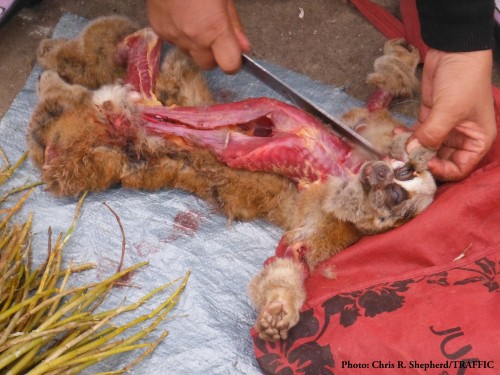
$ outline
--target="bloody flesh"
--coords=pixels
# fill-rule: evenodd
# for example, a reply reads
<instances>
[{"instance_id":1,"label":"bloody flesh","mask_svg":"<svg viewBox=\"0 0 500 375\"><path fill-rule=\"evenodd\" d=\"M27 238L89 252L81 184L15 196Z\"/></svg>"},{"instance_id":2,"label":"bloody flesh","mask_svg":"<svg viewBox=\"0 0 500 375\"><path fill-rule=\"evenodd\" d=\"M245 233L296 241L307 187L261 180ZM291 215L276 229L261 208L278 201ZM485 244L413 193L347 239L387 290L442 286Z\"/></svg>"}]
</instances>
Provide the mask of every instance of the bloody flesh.
<instances>
[{"instance_id":1,"label":"bloody flesh","mask_svg":"<svg viewBox=\"0 0 500 375\"><path fill-rule=\"evenodd\" d=\"M358 172L364 160L352 152L351 147L330 131L320 122L300 109L279 101L267 98L253 98L237 102L201 107L142 107L142 114L145 121L144 125L148 133L165 136L179 136L198 146L209 149L223 162L233 168L271 172L286 176L298 182L312 182L325 179L330 175L347 177Z\"/></svg>"},{"instance_id":2,"label":"bloody flesh","mask_svg":"<svg viewBox=\"0 0 500 375\"><path fill-rule=\"evenodd\" d=\"M205 148L213 152L220 161L233 168L276 173L290 178L301 185L316 181L323 181L330 176L336 176L348 178L358 172L365 159L353 152L351 147L314 117L295 107L277 100L266 98L253 98L237 102L200 107L172 107L159 106L153 91L158 74L160 42L151 30L143 29L127 37L124 42L128 49L128 68L127 83L131 84L142 96L144 105L140 107L144 127L147 133L168 138L181 137L187 144Z\"/></svg>"}]
</instances>

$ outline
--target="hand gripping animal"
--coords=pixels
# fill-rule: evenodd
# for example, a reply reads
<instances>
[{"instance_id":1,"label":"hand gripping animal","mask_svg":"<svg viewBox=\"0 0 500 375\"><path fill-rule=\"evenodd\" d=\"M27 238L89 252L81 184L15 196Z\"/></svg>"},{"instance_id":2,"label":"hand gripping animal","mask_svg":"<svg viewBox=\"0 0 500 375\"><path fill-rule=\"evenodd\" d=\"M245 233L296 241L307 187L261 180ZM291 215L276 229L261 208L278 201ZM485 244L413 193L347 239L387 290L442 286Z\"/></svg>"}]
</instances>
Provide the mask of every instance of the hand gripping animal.
<instances>
[{"instance_id":1,"label":"hand gripping animal","mask_svg":"<svg viewBox=\"0 0 500 375\"><path fill-rule=\"evenodd\" d=\"M39 62L46 70L41 76L38 90L39 102L31 118L28 134L30 156L38 167L48 190L59 196L74 196L86 191L101 191L115 185L136 189L152 190L169 187L183 189L204 199L233 220L267 219L285 229L276 254L250 282L249 293L259 312L255 327L264 340L277 340L286 338L290 329L298 322L300 309L305 300L304 278L320 263L364 236L385 231L403 224L426 208L432 201L436 186L426 166L432 152L423 148L406 155L403 146L410 133L384 109L377 105L351 110L343 119L388 154L383 160L372 160L362 151L343 140L313 117L288 104L268 98L253 98L234 103L215 104L201 74L191 61L176 50L169 53L160 68L159 40L150 29L139 30L128 20L116 16L95 20L74 40L44 40L39 47ZM377 76L377 82L411 82L418 56L413 49L406 48L401 41L390 41L386 47L386 56L376 69L383 77ZM392 70L388 66L398 53L409 63ZM397 86L395 94L409 90Z\"/></svg>"}]
</instances>

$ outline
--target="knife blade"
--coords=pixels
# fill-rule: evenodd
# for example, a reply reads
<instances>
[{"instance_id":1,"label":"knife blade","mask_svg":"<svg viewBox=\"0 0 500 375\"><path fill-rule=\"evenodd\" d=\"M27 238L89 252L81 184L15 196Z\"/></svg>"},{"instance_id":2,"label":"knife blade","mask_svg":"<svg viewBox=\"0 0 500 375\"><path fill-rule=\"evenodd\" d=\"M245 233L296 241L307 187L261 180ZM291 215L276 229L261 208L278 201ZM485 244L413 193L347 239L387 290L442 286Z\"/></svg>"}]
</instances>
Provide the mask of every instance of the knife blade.
<instances>
[{"instance_id":1,"label":"knife blade","mask_svg":"<svg viewBox=\"0 0 500 375\"><path fill-rule=\"evenodd\" d=\"M381 152L369 141L340 120L321 108L299 93L255 60L245 54L242 54L242 64L244 69L265 84L288 99L297 106L318 118L323 122L329 125L335 130L379 157L383 156Z\"/></svg>"}]
</instances>

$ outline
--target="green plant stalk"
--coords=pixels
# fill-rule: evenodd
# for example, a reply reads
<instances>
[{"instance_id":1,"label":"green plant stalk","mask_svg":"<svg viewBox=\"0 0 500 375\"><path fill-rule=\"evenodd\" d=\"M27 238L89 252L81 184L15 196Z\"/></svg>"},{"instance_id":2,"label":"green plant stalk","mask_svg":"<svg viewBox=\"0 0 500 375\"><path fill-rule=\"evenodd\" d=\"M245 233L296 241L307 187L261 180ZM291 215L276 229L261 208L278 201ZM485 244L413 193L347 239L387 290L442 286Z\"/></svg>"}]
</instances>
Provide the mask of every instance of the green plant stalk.
<instances>
[{"instance_id":1,"label":"green plant stalk","mask_svg":"<svg viewBox=\"0 0 500 375\"><path fill-rule=\"evenodd\" d=\"M84 312L71 314L71 315L66 318L56 322L56 323L51 326L53 328L57 328L66 324L76 321L93 322L95 323L96 319L95 318L91 313L92 312L85 311Z\"/></svg>"},{"instance_id":2,"label":"green plant stalk","mask_svg":"<svg viewBox=\"0 0 500 375\"><path fill-rule=\"evenodd\" d=\"M8 210L8 214L7 215L1 223L0 221L0 230L4 228L8 222L20 208L31 194L32 194L35 189L36 188L31 188L33 189L28 190L16 203L12 208Z\"/></svg>"},{"instance_id":3,"label":"green plant stalk","mask_svg":"<svg viewBox=\"0 0 500 375\"><path fill-rule=\"evenodd\" d=\"M4 249L7 244L11 241L15 233L16 227L15 227L9 231L5 230L1 233L3 233L3 237L1 238L0 245L0 249ZM6 265L7 259L4 259L6 260L0 263L0 267L5 270L7 267L7 263Z\"/></svg>"},{"instance_id":4,"label":"green plant stalk","mask_svg":"<svg viewBox=\"0 0 500 375\"><path fill-rule=\"evenodd\" d=\"M93 336L89 337L78 344L75 348L77 348L84 344L82 342L91 342L91 347L92 346L95 346L95 342L92 344L93 337L99 337L101 342L103 343L110 340L115 337L119 334L124 331L124 329L117 331L109 337L108 334L109 332L113 332L116 328L110 327L94 334ZM163 289L171 285L178 280L174 280L174 281L166 285L159 288L155 291L151 293L151 297L155 292L158 292ZM113 310L99 314L102 316L95 316L95 318L100 319L113 312ZM180 293L184 287L187 281L187 274L185 279L177 292ZM157 309L147 316L151 317L155 315L161 310ZM139 324L142 319L135 322L131 322L131 323L127 329L131 327L136 324ZM176 294L172 296L170 300L163 305L170 304L171 300L175 300L177 293ZM165 313L169 311L172 308L170 307ZM166 306L161 306L160 309L164 307ZM62 345L66 343L60 344Z\"/></svg>"},{"instance_id":5,"label":"green plant stalk","mask_svg":"<svg viewBox=\"0 0 500 375\"><path fill-rule=\"evenodd\" d=\"M2 254L2 256L0 259L0 269L4 269L8 267L12 262L12 260L15 256L15 251L13 251L17 248L15 247L17 239L19 235L19 230L16 226L13 230L12 238L11 239L6 245Z\"/></svg>"},{"instance_id":6,"label":"green plant stalk","mask_svg":"<svg viewBox=\"0 0 500 375\"><path fill-rule=\"evenodd\" d=\"M5 288L4 293L6 293L6 298L3 304L2 311L7 310L11 306L12 302L15 298L20 296L19 293L16 293L20 279L22 276L22 270L19 263L19 267L13 266L13 268L17 268L17 273L12 276L5 284Z\"/></svg>"},{"instance_id":7,"label":"green plant stalk","mask_svg":"<svg viewBox=\"0 0 500 375\"><path fill-rule=\"evenodd\" d=\"M60 286L59 289L59 294L65 290L69 277L72 272L72 269L73 263L71 259L68 269L67 269ZM61 296L60 298L56 298L52 304L49 310L48 315L53 315L56 309L59 305L62 298ZM56 282L59 278L58 274L56 280Z\"/></svg>"},{"instance_id":8,"label":"green plant stalk","mask_svg":"<svg viewBox=\"0 0 500 375\"><path fill-rule=\"evenodd\" d=\"M107 351L102 353L72 359L72 360L62 363L53 361L53 362L42 363L26 374L29 375L39 375L43 374L47 371L56 369L61 366L65 368L75 365L81 364L89 361L90 360L96 360L97 362L101 360L117 354L138 349L148 346L152 344L147 343L145 344L137 344L124 347L116 348Z\"/></svg>"},{"instance_id":9,"label":"green plant stalk","mask_svg":"<svg viewBox=\"0 0 500 375\"><path fill-rule=\"evenodd\" d=\"M0 157L3 161L5 165L1 170L0 168L0 174L4 173L5 171L9 169L10 165L9 161L3 150L0 147Z\"/></svg>"},{"instance_id":10,"label":"green plant stalk","mask_svg":"<svg viewBox=\"0 0 500 375\"><path fill-rule=\"evenodd\" d=\"M8 338L12 331L17 327L18 321L20 317L23 312L23 310L18 310L11 319L8 325L4 330L1 336L0 337L0 345L4 343ZM21 301L26 299L28 295L28 291L26 287L25 289L24 287L23 294L19 294L18 303L22 302Z\"/></svg>"},{"instance_id":11,"label":"green plant stalk","mask_svg":"<svg viewBox=\"0 0 500 375\"><path fill-rule=\"evenodd\" d=\"M95 348L109 341L123 332L136 325L150 319L156 315L166 307L169 307L165 314L170 310L177 301L178 297L185 287L189 275L189 271L184 278L181 285L169 298L150 313L137 318L130 322L118 328L105 336L100 338L74 350L62 355L61 354L74 345L71 341L59 350L53 353L47 358L45 359L44 363L52 362L56 363L66 363L75 357L79 355ZM103 323L108 321L112 318L123 312L132 310L137 308L153 296L167 287L164 285L152 291L135 303L130 305L107 312L109 314L95 327L93 327L88 331L93 334ZM81 337L85 338L89 336L86 332L86 335L75 338L75 342ZM166 285L172 285L170 283Z\"/></svg>"},{"instance_id":12,"label":"green plant stalk","mask_svg":"<svg viewBox=\"0 0 500 375\"><path fill-rule=\"evenodd\" d=\"M16 188L14 188L9 191L3 195L0 199L0 205L4 203L7 199L8 197L20 192L36 187L43 185L43 182L34 182L36 183L29 184Z\"/></svg>"},{"instance_id":13,"label":"green plant stalk","mask_svg":"<svg viewBox=\"0 0 500 375\"><path fill-rule=\"evenodd\" d=\"M46 373L43 375L72 375L79 374L84 370L89 367L98 363L100 361L96 359L97 360L92 360L86 363L68 368L60 368ZM98 374L94 374L92 375L96 375Z\"/></svg>"},{"instance_id":14,"label":"green plant stalk","mask_svg":"<svg viewBox=\"0 0 500 375\"><path fill-rule=\"evenodd\" d=\"M42 345L49 341L52 337L42 337L25 344L19 344L16 346L12 347L0 355L0 370L1 370L20 357L25 353L32 349L38 345Z\"/></svg>"},{"instance_id":15,"label":"green plant stalk","mask_svg":"<svg viewBox=\"0 0 500 375\"><path fill-rule=\"evenodd\" d=\"M81 210L82 205L87 193L85 192L79 201L71 224L63 240L62 237L62 233L58 238L54 247L54 249L49 249L50 253L48 259L42 278L39 285L37 293L44 289L47 279L51 273L51 268L55 257L57 257L55 267L55 276L49 284L55 284L59 278L60 265L62 260L62 251L63 247L69 239L74 229ZM27 328L31 330L34 326L38 319L45 312L41 310L32 322L32 324L29 324ZM35 307L30 305L30 310Z\"/></svg>"},{"instance_id":16,"label":"green plant stalk","mask_svg":"<svg viewBox=\"0 0 500 375\"><path fill-rule=\"evenodd\" d=\"M24 372L27 367L27 364L31 361L32 361L41 347L41 345L38 345L33 348L22 356L9 370L5 375L13 375L22 374L23 370Z\"/></svg>"},{"instance_id":17,"label":"green plant stalk","mask_svg":"<svg viewBox=\"0 0 500 375\"><path fill-rule=\"evenodd\" d=\"M5 320L7 318L14 314L18 311L26 306L31 304L32 302L51 294L55 292L55 290L47 290L39 294L35 295L13 306L6 311L2 313L0 313L0 322Z\"/></svg>"},{"instance_id":18,"label":"green plant stalk","mask_svg":"<svg viewBox=\"0 0 500 375\"><path fill-rule=\"evenodd\" d=\"M135 367L136 365L142 361L155 350L160 343L168 336L168 331L164 331L157 340L153 343L151 345L142 355L137 358L131 363L122 369L122 373L127 372L129 372L131 368Z\"/></svg>"},{"instance_id":19,"label":"green plant stalk","mask_svg":"<svg viewBox=\"0 0 500 375\"><path fill-rule=\"evenodd\" d=\"M60 333L65 331L83 327L87 327L95 323L91 322L72 322L62 326L49 330L38 332L31 332L23 335L11 340L7 343L3 344L0 348L0 352L2 352L13 347L17 345L22 344L41 337L50 336L54 336Z\"/></svg>"},{"instance_id":20,"label":"green plant stalk","mask_svg":"<svg viewBox=\"0 0 500 375\"><path fill-rule=\"evenodd\" d=\"M12 167L8 168L7 171L1 173L0 176L0 185L2 185L7 179L11 177L14 172L26 159L28 155L28 152L25 152Z\"/></svg>"},{"instance_id":21,"label":"green plant stalk","mask_svg":"<svg viewBox=\"0 0 500 375\"><path fill-rule=\"evenodd\" d=\"M76 226L76 223L80 214L81 209L83 205L83 203L86 197L88 192L86 192L88 191L84 192L77 205L73 219L73 220L70 226L66 232L66 234L61 245L62 248L67 242L70 238Z\"/></svg>"},{"instance_id":22,"label":"green plant stalk","mask_svg":"<svg viewBox=\"0 0 500 375\"><path fill-rule=\"evenodd\" d=\"M106 316L100 319L99 323L61 348L46 359L47 363L60 356L59 360L66 361L70 359L60 355L62 354L82 340L88 337L94 333L111 319L123 313L137 309L139 307L149 299L165 288L165 286L157 288L136 302L110 311L109 310ZM147 316L140 317L125 325L117 328L112 334L102 338L96 341L100 344L104 343L129 328L149 318ZM72 356L75 356L87 351L87 347L85 346L71 352ZM95 346L96 342L94 342L90 345Z\"/></svg>"},{"instance_id":23,"label":"green plant stalk","mask_svg":"<svg viewBox=\"0 0 500 375\"><path fill-rule=\"evenodd\" d=\"M40 280L36 277L41 273L39 269L31 272L29 277L30 279L29 283L30 285L30 290L34 290L34 289L38 288ZM77 266L74 266L72 270L72 274L83 272L95 268L95 264L91 263L88 263ZM74 290L84 289L92 287L100 283L92 283L85 286L75 288ZM63 277L67 271L67 269L63 269L58 274L58 278ZM72 293L67 293L70 294Z\"/></svg>"},{"instance_id":24,"label":"green plant stalk","mask_svg":"<svg viewBox=\"0 0 500 375\"><path fill-rule=\"evenodd\" d=\"M100 284L98 283L92 283L82 286L73 288L56 294L48 299L45 300L29 311L21 318L21 322L27 319L32 315L44 308L53 303L57 300L65 297L69 295L74 295L80 297L85 291ZM67 302L73 302L71 300ZM86 270L85 268L81 270ZM94 267L90 267L89 269ZM80 272L80 270L77 271ZM62 275L62 273L59 274Z\"/></svg>"},{"instance_id":25,"label":"green plant stalk","mask_svg":"<svg viewBox=\"0 0 500 375\"><path fill-rule=\"evenodd\" d=\"M48 262L37 292L38 293L45 289L55 290L57 282L59 277L57 276L60 270L60 266L62 261L62 251L54 251L50 253ZM50 307L46 307L38 312L24 327L24 331L30 331L34 329ZM29 312L36 306L36 302L29 306ZM52 253L54 255L52 258ZM51 314L46 314L49 316ZM55 275L56 277L52 277Z\"/></svg>"},{"instance_id":26,"label":"green plant stalk","mask_svg":"<svg viewBox=\"0 0 500 375\"><path fill-rule=\"evenodd\" d=\"M77 312L87 309L87 312L92 313L100 306L111 290L114 286L116 282L111 282L113 283L108 284L106 288L101 292L99 294L96 298L92 299L90 299L84 303L80 305L76 311ZM90 307L88 306L93 305Z\"/></svg>"},{"instance_id":27,"label":"green plant stalk","mask_svg":"<svg viewBox=\"0 0 500 375\"><path fill-rule=\"evenodd\" d=\"M57 294L45 300L34 308L34 309L26 312L20 319L19 325L22 324L34 314L51 304L56 300L83 290L83 291L93 286L97 285L97 283L89 284L85 286L75 288Z\"/></svg>"},{"instance_id":28,"label":"green plant stalk","mask_svg":"<svg viewBox=\"0 0 500 375\"><path fill-rule=\"evenodd\" d=\"M13 276L18 274L22 264L26 257L26 255L22 255L24 256L13 264L11 264L10 268L7 270L3 270L4 274L0 277L0 286L3 287L9 283L10 283L9 279ZM2 289L4 288L0 289L0 293L4 290ZM1 244L0 247L1 249Z\"/></svg>"},{"instance_id":29,"label":"green plant stalk","mask_svg":"<svg viewBox=\"0 0 500 375\"><path fill-rule=\"evenodd\" d=\"M47 279L48 279L51 272L52 266L53 263L55 258L59 256L58 252L56 251L50 251L47 263L40 282L36 294L38 294L42 292L45 288L45 284L47 283ZM31 310L34 306L34 303L29 309Z\"/></svg>"},{"instance_id":30,"label":"green plant stalk","mask_svg":"<svg viewBox=\"0 0 500 375\"><path fill-rule=\"evenodd\" d=\"M99 338L103 337L107 335L111 332L116 329L116 326L110 326L110 327L102 329L94 334L83 340L76 345L75 344L74 349L77 349ZM76 337L76 336L77 335L73 336Z\"/></svg>"},{"instance_id":31,"label":"green plant stalk","mask_svg":"<svg viewBox=\"0 0 500 375\"><path fill-rule=\"evenodd\" d=\"M91 354L102 350L108 350L108 348L130 345L138 341L146 336L152 332L164 319L167 314L173 306L172 304L165 305L163 302L162 306L166 307L158 316L148 327L142 329L138 332L131 336L125 339L119 340L119 343L115 342L109 342L108 344L100 346L98 349L91 350L86 353ZM141 320L140 322L152 319L157 314L153 313L147 314L139 318L146 318ZM109 341L118 335L109 335L107 340L103 341L104 342ZM138 324L133 324L125 329L127 330ZM124 331L123 329L120 333Z\"/></svg>"},{"instance_id":32,"label":"green plant stalk","mask_svg":"<svg viewBox=\"0 0 500 375\"><path fill-rule=\"evenodd\" d=\"M73 360L66 363L66 365L74 365L86 362L91 359L96 359L101 360L110 356L126 352L137 349L149 347L153 344L149 343L141 343L139 344L135 344L126 346L122 346L107 350L100 353L79 357Z\"/></svg>"},{"instance_id":33,"label":"green plant stalk","mask_svg":"<svg viewBox=\"0 0 500 375\"><path fill-rule=\"evenodd\" d=\"M37 328L39 331L49 327L53 324L62 316L70 311L81 303L85 302L89 298L97 298L100 293L106 288L108 284L113 282L120 278L124 275L148 264L147 262L142 262L127 269L108 278L101 282L102 286L96 286L93 290L78 298L72 302L64 306L60 309Z\"/></svg>"}]
</instances>

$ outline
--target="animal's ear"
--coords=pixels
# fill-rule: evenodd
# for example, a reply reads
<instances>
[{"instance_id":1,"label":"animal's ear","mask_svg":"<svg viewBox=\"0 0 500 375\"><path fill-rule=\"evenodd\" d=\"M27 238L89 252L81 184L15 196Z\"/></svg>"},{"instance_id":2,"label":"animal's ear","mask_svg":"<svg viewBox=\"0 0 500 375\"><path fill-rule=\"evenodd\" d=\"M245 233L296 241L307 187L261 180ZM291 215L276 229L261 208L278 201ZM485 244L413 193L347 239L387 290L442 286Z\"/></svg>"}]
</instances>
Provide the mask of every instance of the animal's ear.
<instances>
[{"instance_id":1,"label":"animal's ear","mask_svg":"<svg viewBox=\"0 0 500 375\"><path fill-rule=\"evenodd\" d=\"M40 43L37 49L37 60L38 64L42 66L42 68L49 70L55 70L57 65L57 51L68 41L65 39L43 39Z\"/></svg>"}]
</instances>

